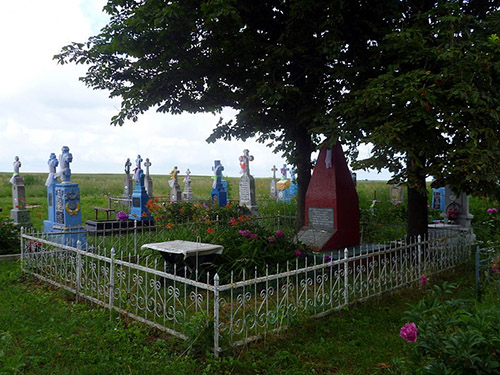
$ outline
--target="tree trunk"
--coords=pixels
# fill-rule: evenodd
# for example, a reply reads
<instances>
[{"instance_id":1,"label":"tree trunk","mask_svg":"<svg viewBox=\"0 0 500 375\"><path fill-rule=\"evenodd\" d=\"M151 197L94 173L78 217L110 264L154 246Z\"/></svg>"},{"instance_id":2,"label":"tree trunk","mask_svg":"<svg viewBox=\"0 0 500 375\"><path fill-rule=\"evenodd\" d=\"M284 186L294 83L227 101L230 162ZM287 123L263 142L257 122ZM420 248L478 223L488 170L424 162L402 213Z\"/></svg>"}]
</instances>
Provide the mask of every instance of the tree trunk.
<instances>
[{"instance_id":1,"label":"tree trunk","mask_svg":"<svg viewBox=\"0 0 500 375\"><path fill-rule=\"evenodd\" d=\"M427 234L428 225L427 198L427 193L424 168L425 159L421 157L411 157L409 156L407 160L408 166L408 219L407 236L409 240L419 235L423 235Z\"/></svg>"},{"instance_id":2,"label":"tree trunk","mask_svg":"<svg viewBox=\"0 0 500 375\"><path fill-rule=\"evenodd\" d=\"M296 138L295 143L296 147L295 154L295 159L297 167L297 183L298 187L297 196L297 210L296 229L298 230L304 226L305 222L305 199L307 190L311 177L311 171L312 167L311 160L311 156L313 149L313 144L310 136L305 128L299 130L295 135Z\"/></svg>"}]
</instances>

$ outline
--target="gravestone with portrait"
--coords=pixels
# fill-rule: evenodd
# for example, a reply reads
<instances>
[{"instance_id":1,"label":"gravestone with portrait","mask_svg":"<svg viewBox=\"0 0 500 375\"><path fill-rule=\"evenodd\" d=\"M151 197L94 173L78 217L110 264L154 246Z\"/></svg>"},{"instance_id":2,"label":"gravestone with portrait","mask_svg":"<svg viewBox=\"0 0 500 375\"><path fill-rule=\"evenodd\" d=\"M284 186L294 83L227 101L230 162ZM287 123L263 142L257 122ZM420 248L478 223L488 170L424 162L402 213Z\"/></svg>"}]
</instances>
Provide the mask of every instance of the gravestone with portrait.
<instances>
[{"instance_id":1,"label":"gravestone with portrait","mask_svg":"<svg viewBox=\"0 0 500 375\"><path fill-rule=\"evenodd\" d=\"M213 177L214 180L212 186L211 197L211 201L212 205L217 205L221 207L225 207L228 201L227 198L227 192L223 185L222 174L224 168L220 161L221 160L215 160L212 169L214 174Z\"/></svg>"},{"instance_id":2,"label":"gravestone with portrait","mask_svg":"<svg viewBox=\"0 0 500 375\"><path fill-rule=\"evenodd\" d=\"M182 200L188 202L192 202L194 198L193 197L193 192L191 186L191 179L190 175L191 173L190 169L187 169L186 172L184 179L184 190L182 194Z\"/></svg>"},{"instance_id":3,"label":"gravestone with portrait","mask_svg":"<svg viewBox=\"0 0 500 375\"><path fill-rule=\"evenodd\" d=\"M145 189L148 196L151 200L153 197L153 182L149 172L149 169L152 164L149 159L147 157L144 163L144 167L146 168L145 177Z\"/></svg>"},{"instance_id":4,"label":"gravestone with portrait","mask_svg":"<svg viewBox=\"0 0 500 375\"><path fill-rule=\"evenodd\" d=\"M132 203L130 212L128 216L130 220L143 221L152 221L153 219L146 205L149 199L148 195L145 188L145 175L141 167L141 163L143 160L139 154L136 160L136 167L134 173L135 186L131 197Z\"/></svg>"},{"instance_id":5,"label":"gravestone with portrait","mask_svg":"<svg viewBox=\"0 0 500 375\"><path fill-rule=\"evenodd\" d=\"M82 219L80 197L80 192L78 184L71 182L71 174L70 163L73 162L73 156L69 151L69 147L63 145L62 152L57 160L54 153L51 154L48 162L49 168L49 174L46 182L49 217L49 220L44 221L44 233L58 233L53 237L54 241L70 246L76 246L78 240L81 242L81 246L85 248L85 237L84 228L82 225ZM58 165L59 171L55 172ZM56 179L59 178L60 182Z\"/></svg>"},{"instance_id":6,"label":"gravestone with portrait","mask_svg":"<svg viewBox=\"0 0 500 375\"><path fill-rule=\"evenodd\" d=\"M130 174L130 168L132 164L130 160L130 158L127 158L124 171L125 171L124 186L124 190L123 197L129 199L130 199L131 196L134 188L134 182L132 177Z\"/></svg>"},{"instance_id":7,"label":"gravestone with portrait","mask_svg":"<svg viewBox=\"0 0 500 375\"><path fill-rule=\"evenodd\" d=\"M391 184L390 187L390 199L391 203L401 202L402 204L404 201L404 193L403 186L399 184Z\"/></svg>"},{"instance_id":8,"label":"gravestone with portrait","mask_svg":"<svg viewBox=\"0 0 500 375\"><path fill-rule=\"evenodd\" d=\"M341 249L350 246L360 245L360 217L358 196L341 146L339 142L331 149L323 148L320 152L306 193L305 212L305 226L298 232L298 240L317 251Z\"/></svg>"},{"instance_id":9,"label":"gravestone with portrait","mask_svg":"<svg viewBox=\"0 0 500 375\"><path fill-rule=\"evenodd\" d=\"M246 206L254 216L258 214L258 208L256 200L255 183L253 176L250 173L250 161L254 160L253 156L249 154L249 150L245 149L242 156L239 157L241 171L240 172L242 175L239 182L239 202L240 206Z\"/></svg>"},{"instance_id":10,"label":"gravestone with portrait","mask_svg":"<svg viewBox=\"0 0 500 375\"><path fill-rule=\"evenodd\" d=\"M31 226L30 217L30 212L26 208L26 195L24 182L22 177L19 172L21 165L21 163L18 156L16 156L13 164L13 168L14 172L10 182L12 185L12 200L13 208L10 212L10 218L17 224L25 226Z\"/></svg>"}]
</instances>

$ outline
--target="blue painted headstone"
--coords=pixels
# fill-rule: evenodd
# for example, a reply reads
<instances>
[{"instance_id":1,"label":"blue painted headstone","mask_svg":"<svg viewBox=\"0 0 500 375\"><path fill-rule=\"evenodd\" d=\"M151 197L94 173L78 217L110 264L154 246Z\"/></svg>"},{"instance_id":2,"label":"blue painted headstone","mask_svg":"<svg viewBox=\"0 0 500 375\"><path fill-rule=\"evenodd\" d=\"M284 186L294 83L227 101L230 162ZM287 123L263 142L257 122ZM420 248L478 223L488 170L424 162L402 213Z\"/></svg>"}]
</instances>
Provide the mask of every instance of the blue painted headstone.
<instances>
[{"instance_id":1,"label":"blue painted headstone","mask_svg":"<svg viewBox=\"0 0 500 375\"><path fill-rule=\"evenodd\" d=\"M131 198L131 210L129 215L129 219L133 220L142 221L149 221L154 220L150 213L146 205L149 199L148 195L145 188L145 175L140 165L142 159L139 154L136 161L137 167L135 171L135 179L136 177L135 186Z\"/></svg>"},{"instance_id":2,"label":"blue painted headstone","mask_svg":"<svg viewBox=\"0 0 500 375\"><path fill-rule=\"evenodd\" d=\"M48 162L49 168L49 175L46 182L47 190L49 220L44 220L44 233L52 233L56 232L61 233L51 238L55 241L70 246L76 246L78 240L81 242L82 248L86 246L86 240L84 229L82 222L80 196L79 186L75 183L71 183L71 172L69 165L73 159L68 147L64 146L58 161L55 157L55 154L51 154ZM55 172L58 165L62 169L57 173ZM62 182L58 184L57 175L61 178Z\"/></svg>"},{"instance_id":3,"label":"blue painted headstone","mask_svg":"<svg viewBox=\"0 0 500 375\"><path fill-rule=\"evenodd\" d=\"M227 186L225 189L222 180L222 172L224 168L220 162L220 160L215 160L213 169L214 173L214 182L212 186L211 199L212 204L216 204L222 207L227 206Z\"/></svg>"},{"instance_id":4,"label":"blue painted headstone","mask_svg":"<svg viewBox=\"0 0 500 375\"><path fill-rule=\"evenodd\" d=\"M446 196L445 191L446 191L445 187L441 187L439 188L433 188L432 198L432 202L431 206L433 209L437 209L443 211L441 212L445 212L446 207L445 206L445 202Z\"/></svg>"},{"instance_id":5,"label":"blue painted headstone","mask_svg":"<svg viewBox=\"0 0 500 375\"><path fill-rule=\"evenodd\" d=\"M298 188L296 180L296 169L294 168L292 168L290 172L291 178L291 183L289 189L288 187L289 192L289 196L292 197L296 196L298 191Z\"/></svg>"}]
</instances>

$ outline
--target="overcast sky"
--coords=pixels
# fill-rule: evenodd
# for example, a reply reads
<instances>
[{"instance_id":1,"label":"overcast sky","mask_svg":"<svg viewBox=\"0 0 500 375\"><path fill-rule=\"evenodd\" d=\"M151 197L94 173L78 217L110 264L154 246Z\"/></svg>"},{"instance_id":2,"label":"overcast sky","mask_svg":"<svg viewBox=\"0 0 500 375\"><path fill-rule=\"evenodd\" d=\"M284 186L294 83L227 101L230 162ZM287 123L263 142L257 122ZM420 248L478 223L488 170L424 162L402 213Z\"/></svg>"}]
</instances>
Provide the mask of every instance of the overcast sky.
<instances>
[{"instance_id":1,"label":"overcast sky","mask_svg":"<svg viewBox=\"0 0 500 375\"><path fill-rule=\"evenodd\" d=\"M153 110L141 116L137 122L127 122L122 128L109 125L111 117L117 113L120 101L108 99L108 92L91 90L77 79L85 74L85 66L59 65L52 58L63 46L73 42L82 42L99 32L108 20L102 9L106 0L1 0L0 5L0 40L2 48L0 63L0 171L11 172L15 155L19 156L22 163L21 173L48 171L47 162L51 151L59 155L62 145L68 145L73 156L72 173L123 173L123 165L128 157L134 162L138 153L144 159L149 158L152 164L150 174L167 174L177 165L183 174L188 167L194 175L209 175L215 159L221 160L227 176L238 176L239 168L238 158L246 147L256 159L250 164L251 173L257 177L271 176L272 165L281 166L285 161L264 145L251 141L244 142L236 141L229 142L217 141L214 145L205 142L220 117L209 114L187 114L179 115L157 114ZM374 179L387 180L389 175L358 171L358 179Z\"/></svg>"}]
</instances>

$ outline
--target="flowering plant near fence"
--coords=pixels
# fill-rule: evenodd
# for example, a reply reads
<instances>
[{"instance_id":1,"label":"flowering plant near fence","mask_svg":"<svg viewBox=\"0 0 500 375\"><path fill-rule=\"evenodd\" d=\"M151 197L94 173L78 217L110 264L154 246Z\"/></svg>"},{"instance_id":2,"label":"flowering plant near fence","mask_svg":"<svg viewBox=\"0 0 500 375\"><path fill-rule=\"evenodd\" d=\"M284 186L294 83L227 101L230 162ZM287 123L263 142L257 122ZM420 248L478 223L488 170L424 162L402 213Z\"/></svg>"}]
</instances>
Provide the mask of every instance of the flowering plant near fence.
<instances>
[{"instance_id":1,"label":"flowering plant near fence","mask_svg":"<svg viewBox=\"0 0 500 375\"><path fill-rule=\"evenodd\" d=\"M5 254L9 254L18 252L19 246L19 226L16 226L12 220L8 219L0 220L0 255Z\"/></svg>"},{"instance_id":2,"label":"flowering plant near fence","mask_svg":"<svg viewBox=\"0 0 500 375\"><path fill-rule=\"evenodd\" d=\"M486 310L480 310L472 300L449 299L446 297L456 288L455 284L445 283L441 286L435 285L428 289L428 295L416 304L405 315L405 321L412 321L403 326L399 335L407 341L406 346L407 357L395 360L392 373L412 375L417 374L498 374L500 367L500 312L498 308Z\"/></svg>"}]
</instances>

